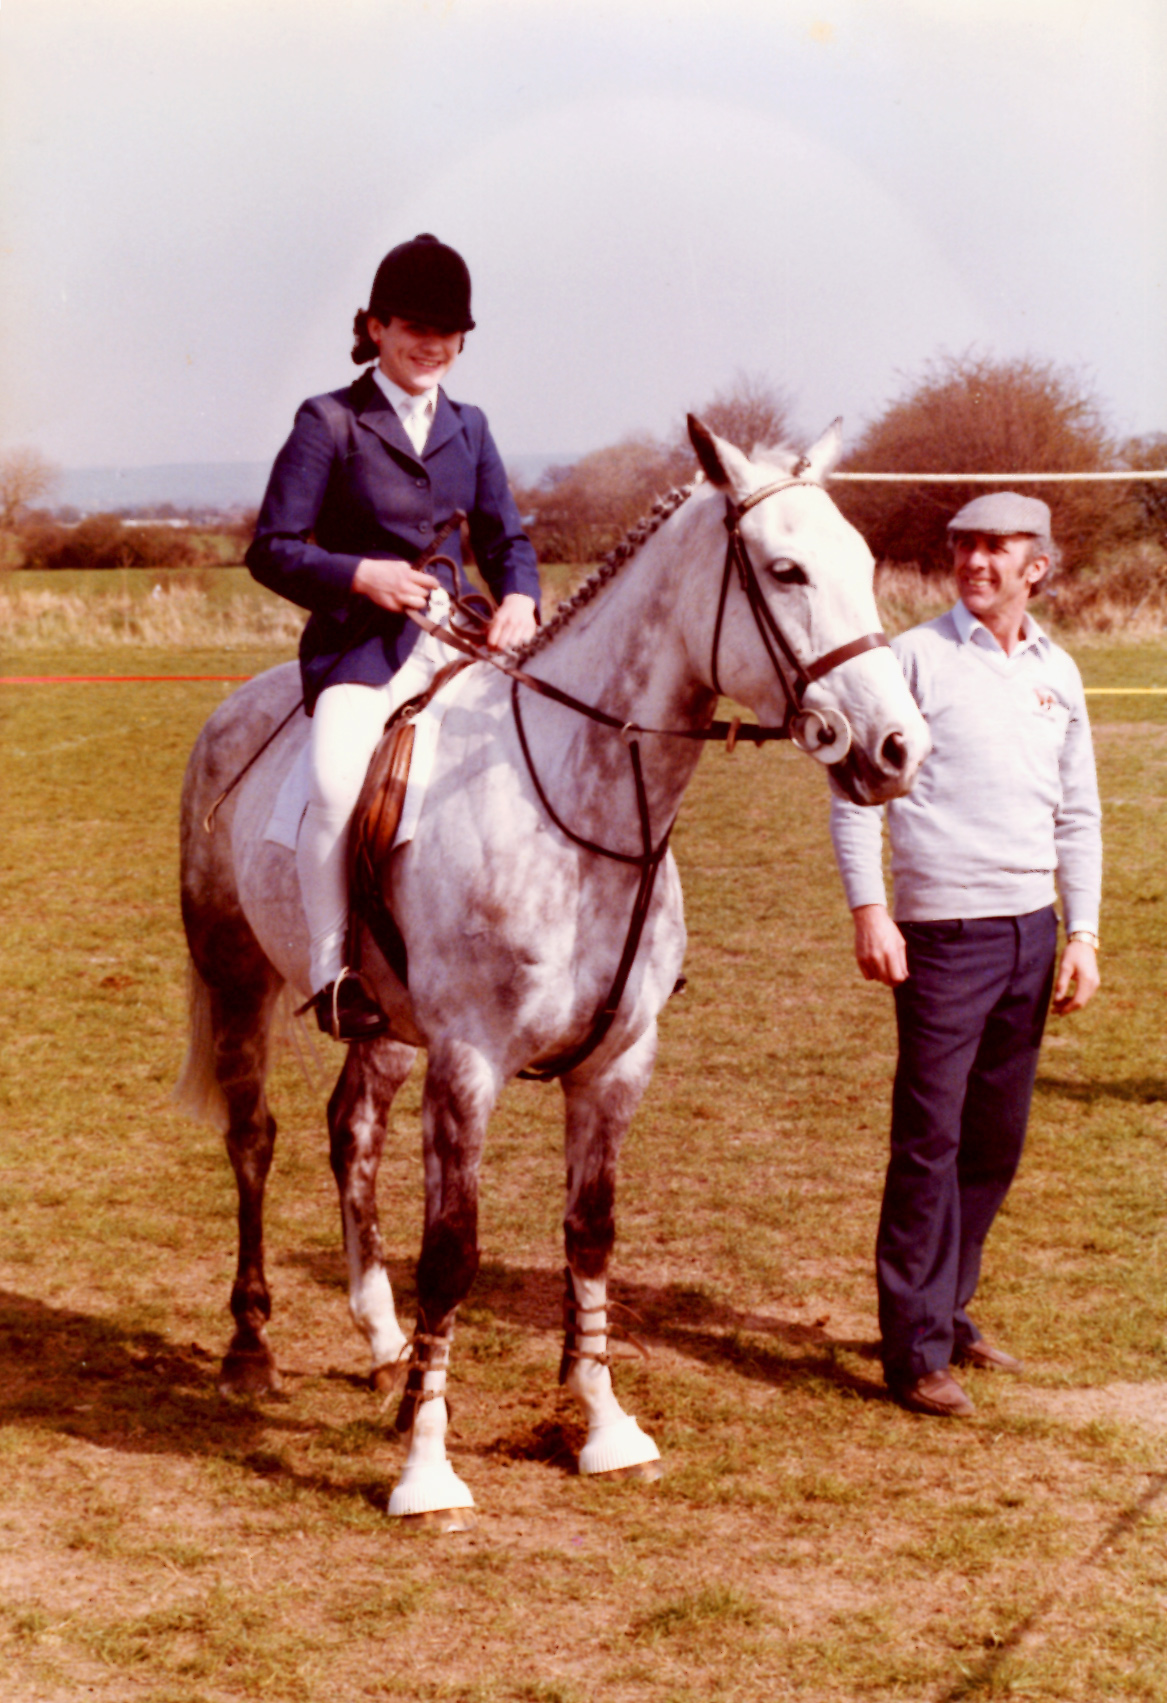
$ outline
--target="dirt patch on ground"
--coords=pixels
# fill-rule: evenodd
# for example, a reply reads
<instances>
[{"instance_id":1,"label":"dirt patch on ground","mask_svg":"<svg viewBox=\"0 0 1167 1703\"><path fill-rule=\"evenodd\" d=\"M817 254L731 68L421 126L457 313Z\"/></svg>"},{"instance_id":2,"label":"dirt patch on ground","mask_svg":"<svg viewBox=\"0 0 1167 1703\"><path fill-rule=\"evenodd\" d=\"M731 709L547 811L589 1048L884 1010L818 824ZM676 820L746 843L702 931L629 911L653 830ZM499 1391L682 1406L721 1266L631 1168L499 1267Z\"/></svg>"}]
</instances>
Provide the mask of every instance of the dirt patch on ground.
<instances>
[{"instance_id":1,"label":"dirt patch on ground","mask_svg":"<svg viewBox=\"0 0 1167 1703\"><path fill-rule=\"evenodd\" d=\"M1167 1381L1140 1384L1120 1382L1097 1388L1052 1391L1025 1389L1014 1405L1063 1421L1084 1424L1096 1421L1141 1427L1159 1433L1167 1432Z\"/></svg>"}]
</instances>

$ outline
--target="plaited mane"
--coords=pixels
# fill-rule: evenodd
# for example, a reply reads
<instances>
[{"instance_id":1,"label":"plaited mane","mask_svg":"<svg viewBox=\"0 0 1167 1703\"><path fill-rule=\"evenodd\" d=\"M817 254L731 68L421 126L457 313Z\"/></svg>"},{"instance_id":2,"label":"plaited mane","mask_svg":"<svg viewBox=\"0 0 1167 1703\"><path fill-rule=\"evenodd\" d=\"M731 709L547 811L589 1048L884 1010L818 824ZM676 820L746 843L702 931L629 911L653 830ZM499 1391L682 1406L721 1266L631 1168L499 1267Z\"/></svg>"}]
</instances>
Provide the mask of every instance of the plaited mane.
<instances>
[{"instance_id":1,"label":"plaited mane","mask_svg":"<svg viewBox=\"0 0 1167 1703\"><path fill-rule=\"evenodd\" d=\"M644 544L684 502L691 493L692 485L683 485L672 490L655 501L649 514L642 518L605 557L599 566L577 589L570 597L559 604L553 617L517 655L519 662L528 660L552 642L616 575Z\"/></svg>"}]
</instances>

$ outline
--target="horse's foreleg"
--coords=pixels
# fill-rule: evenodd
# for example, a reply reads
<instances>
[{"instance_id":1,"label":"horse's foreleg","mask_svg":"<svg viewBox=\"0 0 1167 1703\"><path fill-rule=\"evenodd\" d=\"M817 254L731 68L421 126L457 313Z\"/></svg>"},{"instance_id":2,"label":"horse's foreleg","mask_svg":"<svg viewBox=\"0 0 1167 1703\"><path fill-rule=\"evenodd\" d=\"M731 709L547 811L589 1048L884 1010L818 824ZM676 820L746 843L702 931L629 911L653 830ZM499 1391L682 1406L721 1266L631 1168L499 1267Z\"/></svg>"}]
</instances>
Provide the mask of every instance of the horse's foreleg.
<instances>
[{"instance_id":1,"label":"horse's foreleg","mask_svg":"<svg viewBox=\"0 0 1167 1703\"><path fill-rule=\"evenodd\" d=\"M656 1049L655 1027L601 1076L565 1084L566 1114L567 1203L564 1222L567 1271L564 1348L559 1377L583 1406L588 1425L588 1437L578 1460L581 1474L654 1478L660 1476L659 1453L655 1443L620 1405L614 1393L608 1358L607 1267L615 1236L614 1205L619 1149L650 1075Z\"/></svg>"},{"instance_id":2,"label":"horse's foreleg","mask_svg":"<svg viewBox=\"0 0 1167 1703\"><path fill-rule=\"evenodd\" d=\"M379 1041L351 1047L328 1107L331 1164L338 1190L349 1277L349 1303L352 1320L369 1342L374 1386L390 1388L407 1341L397 1319L390 1281L385 1266L376 1204L376 1183L392 1102L412 1066L417 1049L391 1041Z\"/></svg>"},{"instance_id":3,"label":"horse's foreleg","mask_svg":"<svg viewBox=\"0 0 1167 1703\"><path fill-rule=\"evenodd\" d=\"M398 1430L409 1434L410 1448L402 1475L390 1498L389 1512L394 1515L439 1515L448 1526L469 1523L455 1512L473 1507L473 1496L449 1465L444 1444L448 1422L445 1388L456 1310L472 1285L479 1263L477 1232L479 1174L487 1120L498 1090L497 1078L481 1056L466 1047L431 1049L423 1105L423 1123L426 1188L426 1220L417 1278L418 1302L417 1325L406 1388L396 1422Z\"/></svg>"}]
</instances>

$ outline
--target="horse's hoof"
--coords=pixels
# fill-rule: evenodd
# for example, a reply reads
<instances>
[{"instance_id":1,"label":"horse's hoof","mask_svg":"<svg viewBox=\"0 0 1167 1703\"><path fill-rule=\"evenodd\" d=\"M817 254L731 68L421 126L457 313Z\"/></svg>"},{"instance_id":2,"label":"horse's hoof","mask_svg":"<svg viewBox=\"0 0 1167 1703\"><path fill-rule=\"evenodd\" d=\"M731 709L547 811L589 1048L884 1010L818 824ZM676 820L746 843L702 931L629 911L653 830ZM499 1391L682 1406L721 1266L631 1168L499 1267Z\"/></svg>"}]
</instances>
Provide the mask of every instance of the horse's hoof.
<instances>
[{"instance_id":1,"label":"horse's hoof","mask_svg":"<svg viewBox=\"0 0 1167 1703\"><path fill-rule=\"evenodd\" d=\"M647 1482L658 1482L663 1476L663 1463L658 1459L628 1466L590 1473L590 1477L607 1481L628 1480Z\"/></svg>"},{"instance_id":2,"label":"horse's hoof","mask_svg":"<svg viewBox=\"0 0 1167 1703\"><path fill-rule=\"evenodd\" d=\"M281 1386L281 1379L274 1359L268 1351L229 1351L224 1359L218 1384L220 1395L248 1396L279 1393Z\"/></svg>"},{"instance_id":3,"label":"horse's hoof","mask_svg":"<svg viewBox=\"0 0 1167 1703\"><path fill-rule=\"evenodd\" d=\"M441 1510L432 1510L399 1516L403 1525L434 1530L442 1534L474 1530L477 1524L473 1509L463 1508Z\"/></svg>"},{"instance_id":4,"label":"horse's hoof","mask_svg":"<svg viewBox=\"0 0 1167 1703\"><path fill-rule=\"evenodd\" d=\"M659 1452L653 1439L643 1432L633 1417L626 1414L619 1422L597 1428L590 1434L579 1457L579 1473L586 1476L659 1477L661 1472ZM654 1467L656 1472L644 1471Z\"/></svg>"},{"instance_id":5,"label":"horse's hoof","mask_svg":"<svg viewBox=\"0 0 1167 1703\"><path fill-rule=\"evenodd\" d=\"M388 1512L391 1517L407 1517L433 1514L443 1519L463 1516L475 1505L470 1490L457 1476L447 1461L436 1464L427 1464L410 1468L408 1462L390 1498Z\"/></svg>"}]
</instances>

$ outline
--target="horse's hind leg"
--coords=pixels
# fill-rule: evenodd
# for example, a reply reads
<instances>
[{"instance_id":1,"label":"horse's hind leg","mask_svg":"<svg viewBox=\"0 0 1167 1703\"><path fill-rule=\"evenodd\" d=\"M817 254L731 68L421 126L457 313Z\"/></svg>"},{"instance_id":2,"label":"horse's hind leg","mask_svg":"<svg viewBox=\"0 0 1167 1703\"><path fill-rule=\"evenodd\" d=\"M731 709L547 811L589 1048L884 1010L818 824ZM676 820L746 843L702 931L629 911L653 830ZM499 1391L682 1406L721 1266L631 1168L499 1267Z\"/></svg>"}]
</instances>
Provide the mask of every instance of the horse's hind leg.
<instances>
[{"instance_id":1,"label":"horse's hind leg","mask_svg":"<svg viewBox=\"0 0 1167 1703\"><path fill-rule=\"evenodd\" d=\"M270 1024L282 982L265 960L259 959L229 984L209 987L214 1073L227 1107L226 1143L238 1192L238 1263L229 1303L236 1327L221 1370L220 1387L224 1393L249 1394L279 1390L280 1382L275 1360L267 1341L266 1328L272 1308L264 1270L263 1219L264 1193L274 1151L277 1124L267 1107L265 1090Z\"/></svg>"},{"instance_id":2,"label":"horse's hind leg","mask_svg":"<svg viewBox=\"0 0 1167 1703\"><path fill-rule=\"evenodd\" d=\"M377 1213L376 1183L392 1101L411 1070L416 1048L388 1040L352 1045L328 1107L331 1164L338 1190L349 1276L349 1304L353 1321L369 1342L374 1387L390 1388L407 1340L397 1321L391 1286L385 1266Z\"/></svg>"},{"instance_id":3,"label":"horse's hind leg","mask_svg":"<svg viewBox=\"0 0 1167 1703\"><path fill-rule=\"evenodd\" d=\"M588 1422L588 1436L578 1462L581 1474L659 1478L659 1452L654 1442L621 1407L614 1393L608 1359L607 1268L615 1237L614 1209L617 1165L620 1147L650 1075L656 1048L655 1028L600 1076L565 1083L566 1115L567 1200L564 1224L567 1271L564 1348L559 1378L581 1403Z\"/></svg>"}]
</instances>

